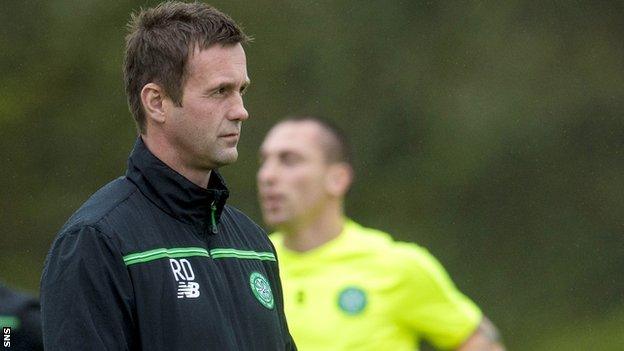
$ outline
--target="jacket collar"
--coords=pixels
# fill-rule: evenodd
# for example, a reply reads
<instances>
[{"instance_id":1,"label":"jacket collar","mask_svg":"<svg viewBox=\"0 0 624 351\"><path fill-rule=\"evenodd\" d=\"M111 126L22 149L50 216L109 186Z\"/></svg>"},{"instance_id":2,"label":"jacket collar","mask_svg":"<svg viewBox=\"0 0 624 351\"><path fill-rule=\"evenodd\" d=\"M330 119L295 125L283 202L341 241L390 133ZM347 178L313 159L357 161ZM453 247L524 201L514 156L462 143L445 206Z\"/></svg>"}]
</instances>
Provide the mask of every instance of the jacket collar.
<instances>
[{"instance_id":1,"label":"jacket collar","mask_svg":"<svg viewBox=\"0 0 624 351\"><path fill-rule=\"evenodd\" d=\"M222 177L216 170L212 170L207 189L199 187L169 167L150 152L139 136L128 160L128 168L126 175L139 189L142 193L161 209L170 215L182 221L199 227L204 231L208 230L216 233L217 225L229 194L228 190Z\"/></svg>"}]
</instances>

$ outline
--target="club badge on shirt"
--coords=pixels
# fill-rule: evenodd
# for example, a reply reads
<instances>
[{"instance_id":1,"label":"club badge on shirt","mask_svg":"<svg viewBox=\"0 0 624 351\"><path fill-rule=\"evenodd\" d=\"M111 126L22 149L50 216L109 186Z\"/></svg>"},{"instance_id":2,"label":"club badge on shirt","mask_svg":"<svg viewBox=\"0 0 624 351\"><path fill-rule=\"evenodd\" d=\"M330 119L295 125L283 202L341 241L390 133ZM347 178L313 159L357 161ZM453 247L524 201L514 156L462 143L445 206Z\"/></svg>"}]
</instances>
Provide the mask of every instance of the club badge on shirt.
<instances>
[{"instance_id":1,"label":"club badge on shirt","mask_svg":"<svg viewBox=\"0 0 624 351\"><path fill-rule=\"evenodd\" d=\"M273 309L274 305L274 299L270 285L268 281L261 273L257 272L252 272L249 279L250 281L250 286L253 293L257 300L265 307L269 309Z\"/></svg>"},{"instance_id":2,"label":"club badge on shirt","mask_svg":"<svg viewBox=\"0 0 624 351\"><path fill-rule=\"evenodd\" d=\"M364 290L358 287L350 286L340 291L338 298L338 305L343 312L349 315L356 315L361 313L365 308L367 304L367 298L366 294Z\"/></svg>"}]
</instances>

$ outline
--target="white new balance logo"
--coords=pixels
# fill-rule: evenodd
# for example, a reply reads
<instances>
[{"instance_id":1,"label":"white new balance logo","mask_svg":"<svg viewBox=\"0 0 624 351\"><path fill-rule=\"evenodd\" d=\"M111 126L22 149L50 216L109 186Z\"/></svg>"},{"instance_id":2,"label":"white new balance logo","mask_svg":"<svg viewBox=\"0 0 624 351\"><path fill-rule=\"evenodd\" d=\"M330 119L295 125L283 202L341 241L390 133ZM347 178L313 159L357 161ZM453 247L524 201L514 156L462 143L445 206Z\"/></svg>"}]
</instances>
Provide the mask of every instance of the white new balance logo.
<instances>
[{"instance_id":1,"label":"white new balance logo","mask_svg":"<svg viewBox=\"0 0 624 351\"><path fill-rule=\"evenodd\" d=\"M178 298L195 298L199 296L200 295L199 288L199 284L195 282L189 282L187 283L183 282L179 282L178 285Z\"/></svg>"},{"instance_id":2,"label":"white new balance logo","mask_svg":"<svg viewBox=\"0 0 624 351\"><path fill-rule=\"evenodd\" d=\"M178 283L177 298L196 298L201 295L199 290L200 285L193 281L195 276L189 261L185 259L176 260L174 259L170 259L170 264L174 277Z\"/></svg>"}]
</instances>

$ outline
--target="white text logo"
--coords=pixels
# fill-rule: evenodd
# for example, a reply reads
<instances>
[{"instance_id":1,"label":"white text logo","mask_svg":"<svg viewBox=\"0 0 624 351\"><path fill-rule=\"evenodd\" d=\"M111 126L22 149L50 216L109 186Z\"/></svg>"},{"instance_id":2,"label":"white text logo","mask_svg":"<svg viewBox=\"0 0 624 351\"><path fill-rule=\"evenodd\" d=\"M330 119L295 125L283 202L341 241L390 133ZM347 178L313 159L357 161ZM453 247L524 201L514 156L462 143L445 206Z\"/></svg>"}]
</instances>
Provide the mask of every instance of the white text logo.
<instances>
[{"instance_id":1,"label":"white text logo","mask_svg":"<svg viewBox=\"0 0 624 351\"><path fill-rule=\"evenodd\" d=\"M6 348L10 348L11 346L11 327L3 327L3 346Z\"/></svg>"},{"instance_id":2,"label":"white text logo","mask_svg":"<svg viewBox=\"0 0 624 351\"><path fill-rule=\"evenodd\" d=\"M189 261L185 259L176 260L174 259L170 259L170 264L174 277L178 283L177 298L197 298L200 294L199 288L200 288L199 284L193 281L195 279L195 275Z\"/></svg>"}]
</instances>

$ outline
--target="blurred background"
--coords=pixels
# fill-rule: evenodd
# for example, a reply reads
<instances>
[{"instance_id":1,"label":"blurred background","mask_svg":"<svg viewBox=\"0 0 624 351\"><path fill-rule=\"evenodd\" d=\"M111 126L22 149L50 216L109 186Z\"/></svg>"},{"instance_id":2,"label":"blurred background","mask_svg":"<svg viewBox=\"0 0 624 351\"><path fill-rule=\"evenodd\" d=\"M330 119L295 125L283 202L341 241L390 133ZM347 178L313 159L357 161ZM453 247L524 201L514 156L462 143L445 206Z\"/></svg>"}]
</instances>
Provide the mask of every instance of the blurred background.
<instances>
[{"instance_id":1,"label":"blurred background","mask_svg":"<svg viewBox=\"0 0 624 351\"><path fill-rule=\"evenodd\" d=\"M366 225L386 230L399 239L414 241L428 248L443 263L461 290L474 299L500 328L510 350L621 350L624 344L624 51L624 3L620 1L483 1L211 1L239 22L256 39L247 49L249 74L253 82L245 101L252 118L244 124L239 162L222 170L232 190L231 203L261 223L255 188L258 146L272 124L287 114L310 114L328 117L346 129L355 148L357 180L346 205L349 215ZM0 194L0 278L10 285L37 294L41 269L51 241L68 216L99 187L123 173L136 133L124 96L121 70L126 23L132 10L157 1L44 1L5 1L0 12Z\"/></svg>"}]
</instances>

